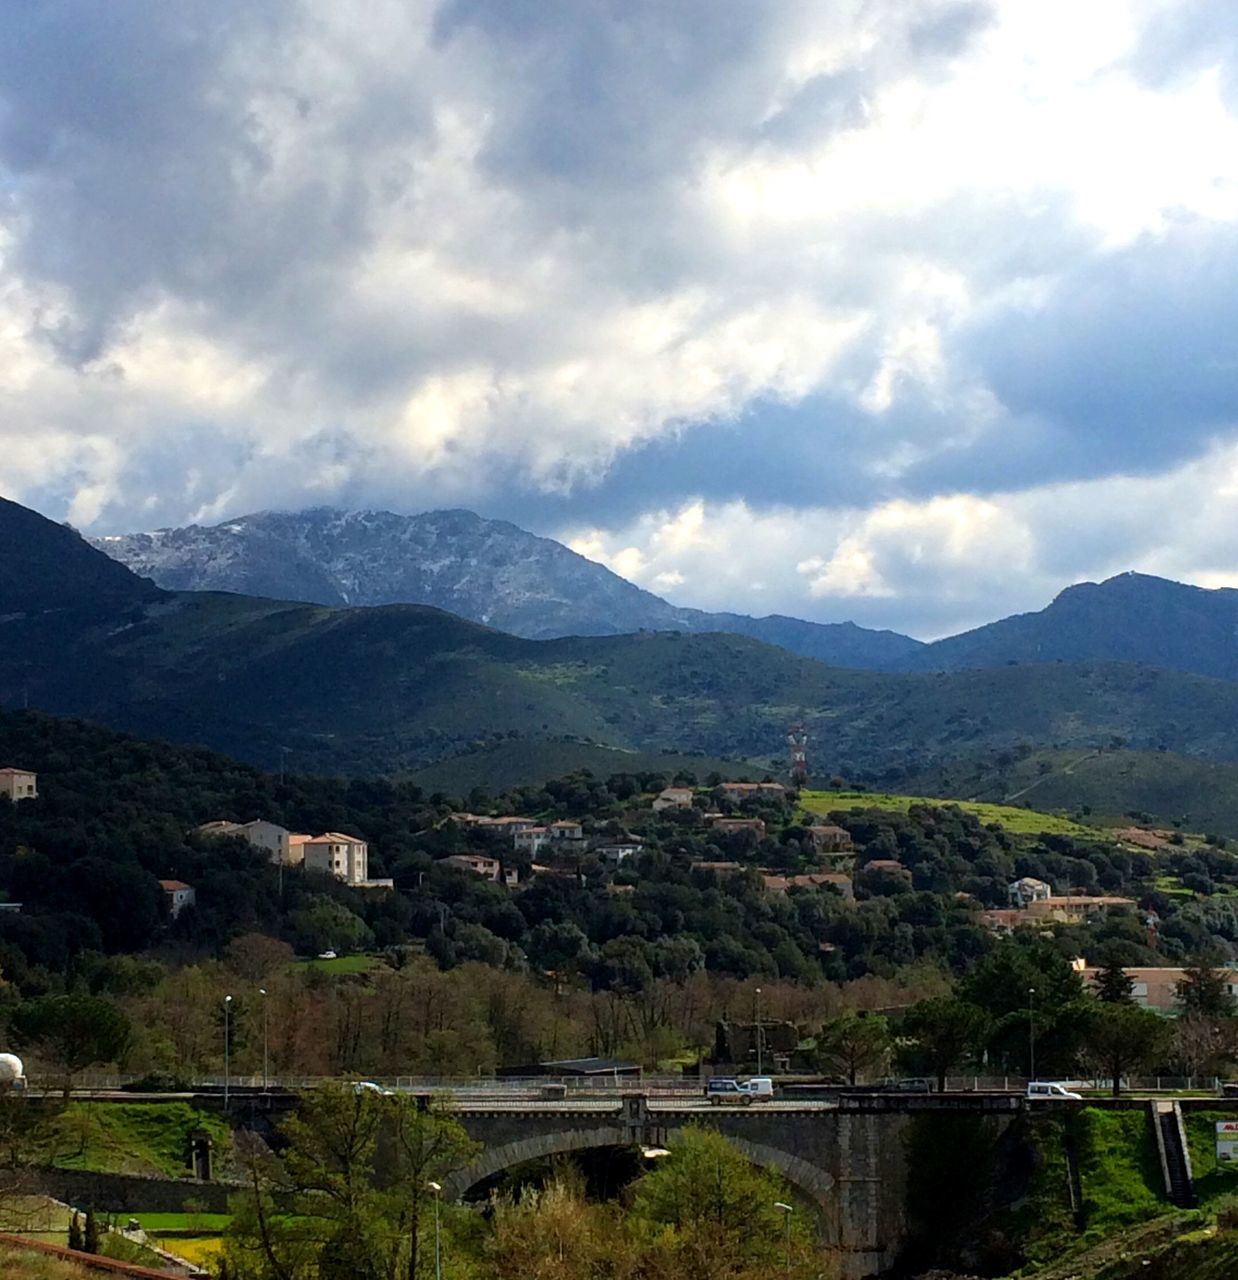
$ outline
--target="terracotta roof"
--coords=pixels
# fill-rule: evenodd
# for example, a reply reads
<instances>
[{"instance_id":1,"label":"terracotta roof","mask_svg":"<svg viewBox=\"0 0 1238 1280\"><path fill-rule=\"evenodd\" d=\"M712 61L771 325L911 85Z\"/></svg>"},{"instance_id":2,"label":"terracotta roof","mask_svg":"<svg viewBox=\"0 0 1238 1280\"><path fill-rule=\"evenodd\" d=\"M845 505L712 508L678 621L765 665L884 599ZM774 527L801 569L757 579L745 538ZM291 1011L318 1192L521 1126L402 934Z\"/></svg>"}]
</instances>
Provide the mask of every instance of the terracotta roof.
<instances>
[{"instance_id":1,"label":"terracotta roof","mask_svg":"<svg viewBox=\"0 0 1238 1280\"><path fill-rule=\"evenodd\" d=\"M172 892L192 889L193 887L182 881L173 879L160 879L159 883L162 889L166 892Z\"/></svg>"},{"instance_id":2,"label":"terracotta roof","mask_svg":"<svg viewBox=\"0 0 1238 1280\"><path fill-rule=\"evenodd\" d=\"M303 842L312 844L327 843L339 843L360 844L365 842L357 837L337 832L327 832L318 836L310 838Z\"/></svg>"},{"instance_id":3,"label":"terracotta roof","mask_svg":"<svg viewBox=\"0 0 1238 1280\"><path fill-rule=\"evenodd\" d=\"M0 776L14 776L12 775L27 776L35 774L34 770L11 767L4 767L0 769Z\"/></svg>"}]
</instances>

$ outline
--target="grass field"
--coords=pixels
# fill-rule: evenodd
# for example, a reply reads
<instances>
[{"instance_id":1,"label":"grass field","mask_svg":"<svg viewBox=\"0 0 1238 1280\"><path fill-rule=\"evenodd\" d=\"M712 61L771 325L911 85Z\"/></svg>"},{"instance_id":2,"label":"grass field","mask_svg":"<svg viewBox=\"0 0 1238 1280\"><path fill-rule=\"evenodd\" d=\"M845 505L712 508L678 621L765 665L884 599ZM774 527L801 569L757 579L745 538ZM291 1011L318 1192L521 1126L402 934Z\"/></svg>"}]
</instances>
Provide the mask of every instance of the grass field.
<instances>
[{"instance_id":1,"label":"grass field","mask_svg":"<svg viewBox=\"0 0 1238 1280\"><path fill-rule=\"evenodd\" d=\"M179 1238L167 1241L165 1245L168 1251L173 1253L200 1267L209 1268L219 1253L223 1243L221 1235L205 1235L191 1238Z\"/></svg>"},{"instance_id":2,"label":"grass field","mask_svg":"<svg viewBox=\"0 0 1238 1280\"><path fill-rule=\"evenodd\" d=\"M31 1251L5 1245L0 1245L0 1275L6 1280L98 1280L99 1273L88 1271L77 1265Z\"/></svg>"},{"instance_id":3,"label":"grass field","mask_svg":"<svg viewBox=\"0 0 1238 1280\"><path fill-rule=\"evenodd\" d=\"M180 1102L144 1102L97 1104L73 1102L56 1117L43 1155L61 1168L174 1177L187 1176L186 1160L191 1132L202 1128L211 1134L218 1160L231 1151L231 1135L228 1126L216 1115Z\"/></svg>"},{"instance_id":4,"label":"grass field","mask_svg":"<svg viewBox=\"0 0 1238 1280\"><path fill-rule=\"evenodd\" d=\"M955 805L986 823L998 823L1013 834L1061 834L1084 838L1101 838L1102 832L1059 815L994 803L946 800L937 798L874 792L838 791L803 791L801 795L801 804L810 814L825 817L830 811L860 808L879 808L904 813L913 805L945 806Z\"/></svg>"},{"instance_id":5,"label":"grass field","mask_svg":"<svg viewBox=\"0 0 1238 1280\"><path fill-rule=\"evenodd\" d=\"M328 974L341 975L366 973L383 962L379 957L361 954L338 956L333 959L321 959L317 958L299 959L293 962L294 967L301 969L314 969Z\"/></svg>"},{"instance_id":6,"label":"grass field","mask_svg":"<svg viewBox=\"0 0 1238 1280\"><path fill-rule=\"evenodd\" d=\"M225 1229L232 1222L232 1215L212 1213L141 1213L135 1214L143 1229L149 1233L158 1233L168 1231L195 1231L201 1233L216 1233Z\"/></svg>"}]
</instances>

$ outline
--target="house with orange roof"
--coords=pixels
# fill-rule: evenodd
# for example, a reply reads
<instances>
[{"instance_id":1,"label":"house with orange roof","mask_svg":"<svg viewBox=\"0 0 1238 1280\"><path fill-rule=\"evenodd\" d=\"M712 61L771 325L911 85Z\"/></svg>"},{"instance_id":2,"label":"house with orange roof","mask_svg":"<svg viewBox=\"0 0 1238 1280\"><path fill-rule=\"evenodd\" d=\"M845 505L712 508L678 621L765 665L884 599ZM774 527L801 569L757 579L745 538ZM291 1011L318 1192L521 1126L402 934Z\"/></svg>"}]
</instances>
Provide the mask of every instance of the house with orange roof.
<instances>
[{"instance_id":1,"label":"house with orange roof","mask_svg":"<svg viewBox=\"0 0 1238 1280\"><path fill-rule=\"evenodd\" d=\"M159 883L166 900L171 918L175 920L184 909L194 906L196 902L196 892L193 887L182 881L175 879L160 879Z\"/></svg>"}]
</instances>

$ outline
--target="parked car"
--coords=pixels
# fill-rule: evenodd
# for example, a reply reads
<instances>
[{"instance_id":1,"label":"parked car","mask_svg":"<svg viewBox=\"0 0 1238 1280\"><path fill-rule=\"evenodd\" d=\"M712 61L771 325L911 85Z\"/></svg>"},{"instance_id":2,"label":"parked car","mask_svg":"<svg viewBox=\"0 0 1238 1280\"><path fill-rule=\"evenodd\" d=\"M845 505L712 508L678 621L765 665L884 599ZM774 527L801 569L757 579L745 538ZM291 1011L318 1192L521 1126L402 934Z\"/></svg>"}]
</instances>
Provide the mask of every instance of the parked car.
<instances>
[{"instance_id":1,"label":"parked car","mask_svg":"<svg viewBox=\"0 0 1238 1280\"><path fill-rule=\"evenodd\" d=\"M355 1094L361 1095L369 1093L384 1096L391 1096L393 1091L371 1081L357 1081L354 1087Z\"/></svg>"},{"instance_id":2,"label":"parked car","mask_svg":"<svg viewBox=\"0 0 1238 1280\"><path fill-rule=\"evenodd\" d=\"M741 1081L731 1077L713 1077L706 1082L705 1095L712 1105L732 1104L749 1105L755 1100L770 1098L775 1094L772 1078L761 1076Z\"/></svg>"},{"instance_id":3,"label":"parked car","mask_svg":"<svg viewBox=\"0 0 1238 1280\"><path fill-rule=\"evenodd\" d=\"M1061 1083L1033 1081L1027 1084L1026 1097L1030 1100L1063 1100L1082 1101L1082 1095L1067 1089Z\"/></svg>"}]
</instances>

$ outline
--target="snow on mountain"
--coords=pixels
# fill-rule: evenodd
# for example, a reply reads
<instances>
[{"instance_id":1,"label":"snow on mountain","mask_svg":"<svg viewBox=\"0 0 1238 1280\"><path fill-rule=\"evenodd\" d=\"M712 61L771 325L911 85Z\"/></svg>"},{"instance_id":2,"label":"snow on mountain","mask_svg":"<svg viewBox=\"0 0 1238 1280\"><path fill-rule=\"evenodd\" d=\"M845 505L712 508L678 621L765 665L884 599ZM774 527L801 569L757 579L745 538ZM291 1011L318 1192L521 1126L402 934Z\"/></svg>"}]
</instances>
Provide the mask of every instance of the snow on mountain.
<instances>
[{"instance_id":1,"label":"snow on mountain","mask_svg":"<svg viewBox=\"0 0 1238 1280\"><path fill-rule=\"evenodd\" d=\"M193 526L95 539L94 545L132 570L171 590L214 590L334 605L429 604L510 633L530 638L631 633L639 630L726 631L749 635L836 665L886 669L921 647L919 642L893 632L868 630L851 624L820 624L782 617L759 618L678 608L552 540L464 510L435 511L409 516L379 511L347 511L319 508L295 513L261 512L209 527Z\"/></svg>"}]
</instances>

